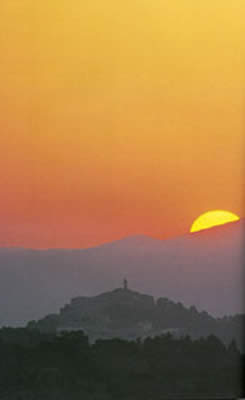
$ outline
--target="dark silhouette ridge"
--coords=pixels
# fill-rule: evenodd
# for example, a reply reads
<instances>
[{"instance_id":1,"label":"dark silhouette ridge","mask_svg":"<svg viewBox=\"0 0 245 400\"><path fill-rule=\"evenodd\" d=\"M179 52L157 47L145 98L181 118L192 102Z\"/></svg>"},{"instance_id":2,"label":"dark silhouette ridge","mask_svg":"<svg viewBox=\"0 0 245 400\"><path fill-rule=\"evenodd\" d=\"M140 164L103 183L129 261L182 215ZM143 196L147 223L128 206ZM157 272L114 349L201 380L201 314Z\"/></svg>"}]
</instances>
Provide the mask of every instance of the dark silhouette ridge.
<instances>
[{"instance_id":1,"label":"dark silhouette ridge","mask_svg":"<svg viewBox=\"0 0 245 400\"><path fill-rule=\"evenodd\" d=\"M105 338L109 339L115 337L133 340L137 338L154 337L170 331L176 337L181 337L189 334L192 338L206 337L212 334L218 336L226 345L234 339L241 350L243 346L243 325L245 322L245 315L243 314L220 318L215 318L205 311L199 313L195 306L187 308L180 302L176 303L165 297L155 300L152 296L140 293L128 287L128 283L124 278L122 287L90 297L82 296L71 299L70 303L61 308L59 314L51 314L36 322L34 321L29 322L27 326L31 329L37 329L44 332L58 333L64 331L70 331L83 330L88 336L91 342L101 338Z\"/></svg>"}]
</instances>

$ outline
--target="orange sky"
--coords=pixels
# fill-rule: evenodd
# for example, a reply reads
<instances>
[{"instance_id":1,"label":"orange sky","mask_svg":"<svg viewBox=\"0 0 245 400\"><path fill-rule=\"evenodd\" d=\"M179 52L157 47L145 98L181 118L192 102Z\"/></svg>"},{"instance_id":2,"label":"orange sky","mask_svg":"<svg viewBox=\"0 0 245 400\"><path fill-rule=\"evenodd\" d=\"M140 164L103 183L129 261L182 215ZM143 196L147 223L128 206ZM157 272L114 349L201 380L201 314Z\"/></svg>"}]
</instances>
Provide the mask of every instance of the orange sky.
<instances>
[{"instance_id":1,"label":"orange sky","mask_svg":"<svg viewBox=\"0 0 245 400\"><path fill-rule=\"evenodd\" d=\"M212 209L226 209L245 217L243 201L244 140L245 0L199 0L125 0L121 2L113 0L44 0L36 2L32 0L8 0L0 3L0 84L0 145L1 149L0 168L0 245L34 247L85 247L133 234L146 234L162 238L183 234L188 231L194 219L203 212Z\"/></svg>"}]
</instances>

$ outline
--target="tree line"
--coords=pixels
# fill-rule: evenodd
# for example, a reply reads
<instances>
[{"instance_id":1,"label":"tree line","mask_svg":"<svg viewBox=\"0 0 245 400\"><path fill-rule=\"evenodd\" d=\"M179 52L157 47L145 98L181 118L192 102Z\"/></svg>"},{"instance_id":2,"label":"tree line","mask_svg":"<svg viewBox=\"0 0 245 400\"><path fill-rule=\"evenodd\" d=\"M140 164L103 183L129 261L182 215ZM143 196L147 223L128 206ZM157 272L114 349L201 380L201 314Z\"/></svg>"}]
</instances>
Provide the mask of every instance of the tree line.
<instances>
[{"instance_id":1,"label":"tree line","mask_svg":"<svg viewBox=\"0 0 245 400\"><path fill-rule=\"evenodd\" d=\"M7 400L69 400L113 400L117 399L126 400L161 400L169 397L194 396L242 397L242 366L244 359L233 340L228 345L224 345L220 339L213 335L195 340L187 336L178 339L169 334L162 335L157 337L128 341L117 338L106 340L98 340L90 345L88 338L82 331L70 332L63 332L58 335L40 333L37 329L15 328L1 328L0 333L0 400Z\"/></svg>"}]
</instances>

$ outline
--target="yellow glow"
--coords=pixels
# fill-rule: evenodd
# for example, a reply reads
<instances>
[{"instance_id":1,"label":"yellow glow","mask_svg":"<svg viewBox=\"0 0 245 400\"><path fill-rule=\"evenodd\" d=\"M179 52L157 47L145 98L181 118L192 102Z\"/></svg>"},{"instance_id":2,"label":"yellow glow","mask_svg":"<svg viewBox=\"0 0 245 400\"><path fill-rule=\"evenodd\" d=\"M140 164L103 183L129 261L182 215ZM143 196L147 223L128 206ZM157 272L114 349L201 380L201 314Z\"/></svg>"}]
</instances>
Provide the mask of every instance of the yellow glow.
<instances>
[{"instance_id":1,"label":"yellow glow","mask_svg":"<svg viewBox=\"0 0 245 400\"><path fill-rule=\"evenodd\" d=\"M238 221L240 218L235 214L231 212L222 210L214 210L205 213L199 216L194 222L191 227L190 232L195 232L206 229L216 226L225 224L231 222Z\"/></svg>"}]
</instances>

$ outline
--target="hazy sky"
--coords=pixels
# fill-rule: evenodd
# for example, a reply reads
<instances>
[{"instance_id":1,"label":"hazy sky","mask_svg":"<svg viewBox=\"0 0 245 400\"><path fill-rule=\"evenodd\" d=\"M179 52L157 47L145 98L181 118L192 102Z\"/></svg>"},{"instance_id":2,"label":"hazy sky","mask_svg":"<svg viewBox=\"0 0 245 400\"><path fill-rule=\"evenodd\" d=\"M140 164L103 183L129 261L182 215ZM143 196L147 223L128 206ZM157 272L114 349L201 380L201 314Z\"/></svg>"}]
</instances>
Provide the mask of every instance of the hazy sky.
<instances>
[{"instance_id":1,"label":"hazy sky","mask_svg":"<svg viewBox=\"0 0 245 400\"><path fill-rule=\"evenodd\" d=\"M183 234L188 231L194 219L204 211L220 208L245 216L245 211L242 205L242 187L244 180L244 155L245 35L245 0L174 0L41 0L5 0L0 3L0 50L1 54L0 135L1 156L0 161L0 244L32 247L84 247L119 238L123 236L142 233L162 238Z\"/></svg>"}]
</instances>

